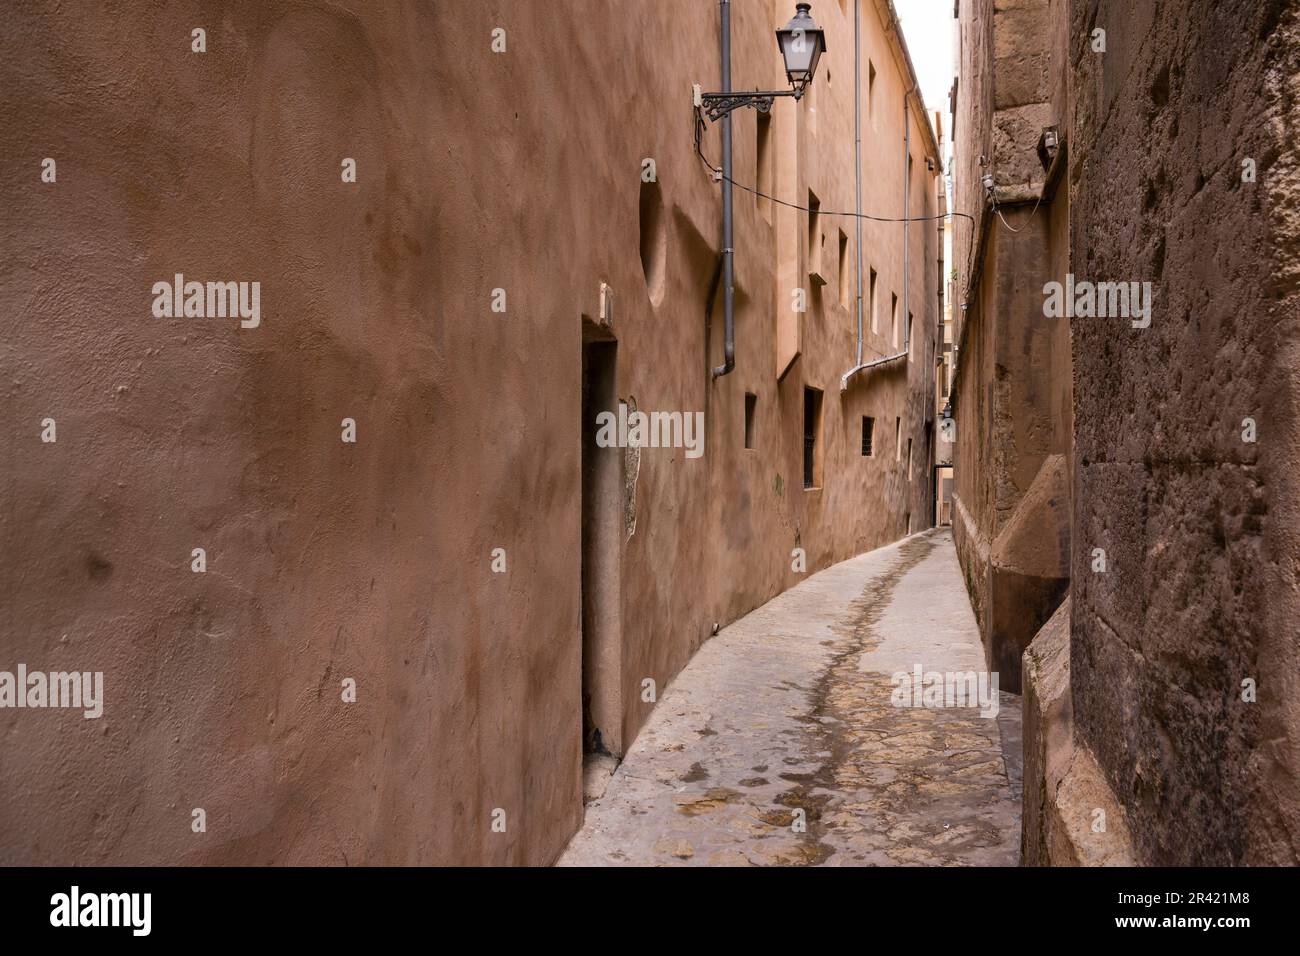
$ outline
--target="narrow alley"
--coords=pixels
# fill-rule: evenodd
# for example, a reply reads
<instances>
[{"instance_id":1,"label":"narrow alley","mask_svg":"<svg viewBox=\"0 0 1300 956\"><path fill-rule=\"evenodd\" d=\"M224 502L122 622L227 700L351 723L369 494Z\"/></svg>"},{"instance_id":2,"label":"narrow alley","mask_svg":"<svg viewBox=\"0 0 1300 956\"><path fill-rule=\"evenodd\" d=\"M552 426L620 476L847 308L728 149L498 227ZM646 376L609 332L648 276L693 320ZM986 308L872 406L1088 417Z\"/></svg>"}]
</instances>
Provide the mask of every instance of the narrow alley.
<instances>
[{"instance_id":1,"label":"narrow alley","mask_svg":"<svg viewBox=\"0 0 1300 956\"><path fill-rule=\"evenodd\" d=\"M1300 0L253 0L33 3L0 8L0 383L0 881L0 922L41 932L91 928L137 934L211 939L211 924L278 925L293 944L355 922L362 944L431 927L431 898L490 918L500 897L478 871L512 867L510 905L598 868L671 867L845 867L846 909L950 937L957 926L1037 940L1095 930L1288 926L1270 871L1300 859Z\"/></svg>"},{"instance_id":2,"label":"narrow alley","mask_svg":"<svg viewBox=\"0 0 1300 956\"><path fill-rule=\"evenodd\" d=\"M1013 865L1018 861L1020 833L1020 698L1002 692L996 717L983 717L977 707L933 708L893 705L894 675L920 666L927 672L983 672L981 645L948 529L919 534L828 568L729 626L705 644L671 685L602 794L587 805L584 825L560 859L562 865ZM801 809L807 828L796 825Z\"/></svg>"}]
</instances>

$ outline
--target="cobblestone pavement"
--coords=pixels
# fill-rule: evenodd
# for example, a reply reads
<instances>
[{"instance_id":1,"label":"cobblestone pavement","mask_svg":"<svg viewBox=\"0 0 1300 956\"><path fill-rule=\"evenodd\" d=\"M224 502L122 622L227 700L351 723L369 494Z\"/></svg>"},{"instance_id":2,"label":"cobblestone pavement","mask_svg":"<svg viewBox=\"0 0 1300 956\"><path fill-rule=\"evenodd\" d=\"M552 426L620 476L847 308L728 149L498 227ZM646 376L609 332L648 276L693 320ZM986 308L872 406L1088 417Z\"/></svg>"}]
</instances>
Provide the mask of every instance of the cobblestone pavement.
<instances>
[{"instance_id":1,"label":"cobblestone pavement","mask_svg":"<svg viewBox=\"0 0 1300 956\"><path fill-rule=\"evenodd\" d=\"M668 689L601 797L587 805L584 825L559 860L560 865L1002 865L1017 863L1020 831L1020 698L1002 692L997 717L983 716L978 708L895 707L893 674L921 665L925 672L983 672L983 655L948 530L922 533L826 569L726 628L704 645ZM802 808L806 830L793 826Z\"/></svg>"}]
</instances>

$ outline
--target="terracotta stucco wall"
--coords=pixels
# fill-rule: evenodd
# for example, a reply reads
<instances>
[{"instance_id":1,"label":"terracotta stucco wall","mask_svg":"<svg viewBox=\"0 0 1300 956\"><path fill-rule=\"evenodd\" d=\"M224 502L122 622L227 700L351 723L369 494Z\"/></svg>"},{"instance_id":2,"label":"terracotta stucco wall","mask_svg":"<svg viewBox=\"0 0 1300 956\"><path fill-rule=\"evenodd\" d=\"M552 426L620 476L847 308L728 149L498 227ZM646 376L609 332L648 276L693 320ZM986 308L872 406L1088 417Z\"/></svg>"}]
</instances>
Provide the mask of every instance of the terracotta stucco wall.
<instances>
[{"instance_id":1,"label":"terracotta stucco wall","mask_svg":"<svg viewBox=\"0 0 1300 956\"><path fill-rule=\"evenodd\" d=\"M718 188L693 152L689 84L717 85L716 6L650 1L582 5L580 25L548 3L504 2L450 5L186 3L119 8L19 7L7 13L3 37L0 301L10 324L0 354L5 392L1 587L4 667L103 670L106 700L101 720L55 711L0 711L0 859L13 863L548 863L581 821L581 317L598 317L600 283L613 289L618 396L646 410L706 411L706 455L688 461L680 449L643 449L625 504L636 530L622 543L620 600L624 746L651 712L639 693L646 676L663 688L710 632L796 582L789 551L799 543L814 570L928 524L936 253L932 228L916 228L906 279L897 223L864 228L865 260L886 296L911 282L917 358L838 391L839 376L853 364L853 311L839 304L838 228L853 240L852 220L822 216L831 278L803 322L802 354L778 383L775 311L791 301L777 250L778 230L795 230L806 274L806 219L764 217L750 194L736 190L737 371L712 383L705 369L721 360L721 302L704 318L719 237ZM778 155L777 181L816 191L824 210L852 210L852 4L822 2L814 12L828 33L813 132L805 104L778 101L772 122L798 146ZM864 45L877 70L877 108L866 141L864 207L889 216L901 212L904 80L874 3L864 3ZM154 319L150 287L180 272L193 279L261 281L262 325L251 330L225 319ZM772 29L791 15L786 3L735 3L735 86L780 83ZM656 160L665 231L662 300L651 303L639 255L643 159ZM807 493L801 483L803 385L824 389L824 487ZM743 110L735 121L736 180L755 182L755 115ZM934 214L923 136L913 127L914 214ZM894 417L916 449L912 480L894 457ZM744 392L758 395L756 448L743 449ZM876 416L876 457L859 456L861 415ZM57 159L57 183L40 183L41 158ZM357 420L357 443L340 442L342 418ZM44 417L57 419L57 443L39 441ZM342 158L357 160L357 183L340 181ZM190 52L193 28L207 30L207 53ZM191 832L192 808L207 810L207 833ZM207 573L190 571L194 547L207 549ZM356 679L357 703L340 701L342 679ZM492 572L492 549L506 549L507 573ZM495 27L506 29L506 53L490 49ZM506 290L506 313L492 312L493 289ZM717 159L718 131L709 128L704 150ZM506 832L491 831L495 808L506 811Z\"/></svg>"}]
</instances>

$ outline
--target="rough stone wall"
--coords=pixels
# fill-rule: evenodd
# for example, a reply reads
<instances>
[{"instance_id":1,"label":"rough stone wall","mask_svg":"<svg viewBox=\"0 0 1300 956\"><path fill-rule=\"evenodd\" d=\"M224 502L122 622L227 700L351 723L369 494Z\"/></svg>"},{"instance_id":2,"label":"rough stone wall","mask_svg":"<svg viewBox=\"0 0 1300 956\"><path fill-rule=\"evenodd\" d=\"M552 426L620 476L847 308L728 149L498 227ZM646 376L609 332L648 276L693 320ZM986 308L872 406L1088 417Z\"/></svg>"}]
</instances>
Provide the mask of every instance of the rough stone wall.
<instances>
[{"instance_id":1,"label":"rough stone wall","mask_svg":"<svg viewBox=\"0 0 1300 956\"><path fill-rule=\"evenodd\" d=\"M991 0L969 0L959 8L957 55L958 83L952 134L954 153L954 220L953 258L956 271L954 310L956 365L951 398L955 415L953 536L972 604L983 635L987 625L987 569L989 541L990 470L980 466L992 436L983 384L991 377L986 340L990 336L970 295L979 268L985 209L981 158L992 154L992 97L993 5Z\"/></svg>"},{"instance_id":2,"label":"rough stone wall","mask_svg":"<svg viewBox=\"0 0 1300 956\"><path fill-rule=\"evenodd\" d=\"M598 317L600 283L613 289L619 396L646 410L706 410L706 456L644 448L625 512L637 518L621 554L622 747L648 716L641 679L665 685L710 632L796 582L790 549L805 547L810 572L928 523L935 263L933 229L917 229L905 278L897 224L868 223L863 240L885 296L911 282L917 352L911 363L870 373L841 396L838 377L853 364L853 313L840 302L836 230L853 222L822 216L830 278L804 321L801 357L776 381L776 310L789 307L791 290L777 270L777 233L792 230L806 277L806 219L778 220L737 189L737 371L712 384L705 369L721 360L721 301L704 320L719 238L719 191L695 155L688 122L690 83L717 83L716 5L670 0L583 5L581 29L542 2L444 4L167 3L113 9L25 4L8 11L1 41L0 301L10 327L0 352L6 403L0 549L1 667L103 670L107 703L97 722L64 712L0 710L0 861L7 863L548 863L581 821L580 442L582 316ZM772 123L795 134L776 171L801 202L813 188L826 211L852 209L852 7L821 3L815 13L829 35L811 128L808 103L778 102ZM868 124L864 207L891 216L901 209L903 91L877 3L864 3L864 47L877 68L878 106ZM233 319L153 319L150 286L180 272L193 279L261 281L262 326L241 330ZM734 5L736 88L781 82L772 29L789 18L789 3ZM662 295L652 302L638 252L642 159L655 158L663 207ZM801 489L803 384L824 389L825 487ZM755 115L736 114L736 178L755 181ZM932 214L934 190L916 126L914 212ZM918 452L910 482L893 449L895 416ZM744 392L758 395L757 448L743 449ZM859 456L861 415L877 417L877 457ZM341 183L341 158L357 159L358 183ZM57 184L39 182L44 156L57 159ZM357 420L357 443L340 442L342 418ZM57 419L57 443L39 441L44 417ZM193 28L207 29L207 53L190 52ZM194 547L207 549L207 573L190 572ZM340 702L342 679L357 680L357 703ZM207 810L207 833L191 832L191 809ZM508 572L492 573L492 549L505 548ZM507 53L490 51L495 27L506 29ZM507 312L490 310L496 288L507 290ZM717 127L706 133L705 154L717 159ZM506 811L506 832L491 831L493 809Z\"/></svg>"},{"instance_id":3,"label":"rough stone wall","mask_svg":"<svg viewBox=\"0 0 1300 956\"><path fill-rule=\"evenodd\" d=\"M1151 864L1293 864L1300 860L1300 657L1294 632L1299 616L1300 509L1296 475L1300 452L1296 370L1300 365L1300 193L1296 144L1300 126L1300 3L1284 0L1226 4L1212 0L1094 0L1072 4L1070 28L1076 102L1072 186L1074 271L1082 277L1155 283L1151 327L1138 330L1122 319L1076 319L1073 325L1075 421L1072 670L1073 710L1080 739L1091 749L1129 817L1139 860ZM1106 30L1106 53L1094 54L1087 44L1095 29ZM1107 552L1107 573L1092 572L1094 548ZM1258 703L1242 701L1245 679L1258 685ZM1256 162L1258 182L1242 182L1245 159ZM1242 441L1246 418L1257 423L1258 441Z\"/></svg>"},{"instance_id":4,"label":"rough stone wall","mask_svg":"<svg viewBox=\"0 0 1300 956\"><path fill-rule=\"evenodd\" d=\"M993 71L993 0L968 0L960 4L957 28L957 94L951 134L954 153L954 210L966 217L954 221L954 265L957 269L956 294L953 304L957 334L968 319L960 310L972 280L973 256L984 211L984 190L980 183L981 170L980 159L992 155Z\"/></svg>"},{"instance_id":5,"label":"rough stone wall","mask_svg":"<svg viewBox=\"0 0 1300 956\"><path fill-rule=\"evenodd\" d=\"M1070 676L1071 601L1067 596L1024 653L1023 747L1024 767L1021 862L1025 866L1134 866L1131 835L1124 810L1116 799L1090 750L1075 739Z\"/></svg>"},{"instance_id":6,"label":"rough stone wall","mask_svg":"<svg viewBox=\"0 0 1300 956\"><path fill-rule=\"evenodd\" d=\"M992 165L1000 201L1006 203L1037 198L1045 175L1035 151L1041 128L1053 123L1059 117L1052 103L1054 63L1059 61L1060 51L1053 49L1054 34L1051 28L1049 0L998 0L993 4L992 99Z\"/></svg>"},{"instance_id":7,"label":"rough stone wall","mask_svg":"<svg viewBox=\"0 0 1300 956\"><path fill-rule=\"evenodd\" d=\"M958 446L955 458L960 508L955 508L954 535L992 669L1000 671L1003 688L1018 691L1021 654L1060 601L1068 586L1069 542L1068 467L1070 424L1069 323L1043 318L1043 283L1064 276L1068 259L1069 198L1051 182L1035 150L1042 128L1053 124L1065 129L1068 88L1060 81L1065 58L1063 31L1053 29L1051 18L1058 8L1047 0L962 5L957 132L958 208L976 220L961 222L971 239L955 243L964 308L956 389ZM1000 215L986 202L981 176L992 173Z\"/></svg>"}]
</instances>

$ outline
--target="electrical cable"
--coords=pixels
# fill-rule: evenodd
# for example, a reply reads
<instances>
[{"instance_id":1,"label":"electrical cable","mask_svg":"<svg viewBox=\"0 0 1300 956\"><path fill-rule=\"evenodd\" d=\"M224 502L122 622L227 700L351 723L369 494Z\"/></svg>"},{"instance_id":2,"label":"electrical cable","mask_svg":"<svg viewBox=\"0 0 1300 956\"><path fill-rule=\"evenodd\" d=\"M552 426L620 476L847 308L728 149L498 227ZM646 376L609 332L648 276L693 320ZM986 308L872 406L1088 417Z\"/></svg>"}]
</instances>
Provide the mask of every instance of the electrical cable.
<instances>
[{"instance_id":1,"label":"electrical cable","mask_svg":"<svg viewBox=\"0 0 1300 956\"><path fill-rule=\"evenodd\" d=\"M990 190L990 199L993 205L993 209L998 218L1006 229L1012 233L1017 234L1023 230L1033 218L1038 209L1042 199L1042 191L1039 195L1029 216L1023 225L1018 229L1011 227L1004 218L992 190Z\"/></svg>"},{"instance_id":2,"label":"electrical cable","mask_svg":"<svg viewBox=\"0 0 1300 956\"><path fill-rule=\"evenodd\" d=\"M695 108L695 143L697 155L718 181L725 181L752 194L786 207L806 212L813 212L809 207L777 198L725 175L720 167L716 167L703 155L700 133L704 123L699 108ZM922 217L885 217L862 213L860 218L880 222L917 222L932 221L954 217L962 217L970 220L973 228L974 218L968 214L957 212L949 212L944 214ZM859 218L859 214L855 212L842 212L819 209L817 214L825 216L837 216L851 218Z\"/></svg>"},{"instance_id":3,"label":"electrical cable","mask_svg":"<svg viewBox=\"0 0 1300 956\"><path fill-rule=\"evenodd\" d=\"M703 153L701 134L707 123L700 107L693 107L694 128L693 135L696 152L702 163L711 171L716 181L725 181L754 195L786 207L808 213L813 212L809 207L780 199L726 176L719 167L714 166ZM884 217L863 213L830 211L818 209L820 215L865 219L878 222L921 222L952 218L962 218L968 221L973 231L976 224L975 218L968 214L956 211L925 217ZM966 268L967 281L962 293L963 300L970 288L975 247L975 239L973 232L969 243L968 260ZM1014 234L1023 231L1024 225L1017 230L1009 225L1002 214L994 196L990 194L994 212L1005 228ZM1040 194L1030 215L1031 220L1036 213L1042 199Z\"/></svg>"}]
</instances>

